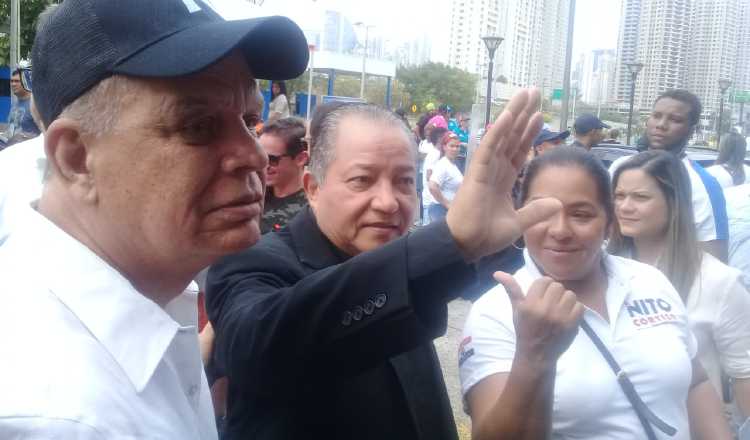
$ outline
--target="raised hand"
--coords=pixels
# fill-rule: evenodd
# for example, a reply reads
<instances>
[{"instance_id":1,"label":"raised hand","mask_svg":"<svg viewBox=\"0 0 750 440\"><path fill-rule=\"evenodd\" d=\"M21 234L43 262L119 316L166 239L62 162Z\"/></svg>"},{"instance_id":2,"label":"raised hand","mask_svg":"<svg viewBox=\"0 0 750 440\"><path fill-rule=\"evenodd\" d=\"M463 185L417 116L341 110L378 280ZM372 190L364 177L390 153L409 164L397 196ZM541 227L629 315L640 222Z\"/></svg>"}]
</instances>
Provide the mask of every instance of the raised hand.
<instances>
[{"instance_id":1,"label":"raised hand","mask_svg":"<svg viewBox=\"0 0 750 440\"><path fill-rule=\"evenodd\" d=\"M583 305L577 301L576 295L548 277L541 278L533 282L529 289L528 293L524 296L520 287L512 276L503 272L495 272L494 278L503 285L510 298L514 314L514 326L516 330L516 357L535 365L553 366L562 353L566 351L576 336L579 323L584 311Z\"/></svg>"},{"instance_id":2,"label":"raised hand","mask_svg":"<svg viewBox=\"0 0 750 440\"><path fill-rule=\"evenodd\" d=\"M539 132L543 123L541 114L535 111L539 106L539 90L521 90L511 100L484 137L473 155L462 184L447 213L446 221L453 237L467 260L472 261L505 248L521 235L526 228L555 214L562 206L556 199L542 199L534 201L518 211L514 209L511 194L513 185L523 165L534 138Z\"/></svg>"}]
</instances>

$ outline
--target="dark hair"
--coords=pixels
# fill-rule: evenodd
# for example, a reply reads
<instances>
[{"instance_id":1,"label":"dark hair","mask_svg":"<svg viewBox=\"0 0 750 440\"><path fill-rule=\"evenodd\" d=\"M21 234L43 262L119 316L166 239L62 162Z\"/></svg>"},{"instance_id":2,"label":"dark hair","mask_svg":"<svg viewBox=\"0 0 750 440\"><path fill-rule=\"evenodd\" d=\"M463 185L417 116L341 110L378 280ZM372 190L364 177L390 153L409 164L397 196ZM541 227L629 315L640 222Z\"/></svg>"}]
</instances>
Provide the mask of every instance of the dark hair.
<instances>
[{"instance_id":1,"label":"dark hair","mask_svg":"<svg viewBox=\"0 0 750 440\"><path fill-rule=\"evenodd\" d=\"M287 93L286 82L284 81L273 81L272 85L273 84L275 84L279 86L279 90L280 90L279 94L281 95L285 95L286 97Z\"/></svg>"},{"instance_id":2,"label":"dark hair","mask_svg":"<svg viewBox=\"0 0 750 440\"><path fill-rule=\"evenodd\" d=\"M337 137L341 121L349 117L359 117L371 122L376 122L402 131L414 152L414 159L416 163L416 150L412 133L399 117L391 111L370 103L342 103L333 102L317 106L310 125L310 155L309 170L319 183L323 183L329 166L335 158Z\"/></svg>"},{"instance_id":3,"label":"dark hair","mask_svg":"<svg viewBox=\"0 0 750 440\"><path fill-rule=\"evenodd\" d=\"M425 139L424 129L428 123L431 118L438 114L433 110L425 113L421 116L417 123L418 133L420 139Z\"/></svg>"},{"instance_id":4,"label":"dark hair","mask_svg":"<svg viewBox=\"0 0 750 440\"><path fill-rule=\"evenodd\" d=\"M609 133L610 138L615 139L619 138L621 134L619 129L615 128L614 128L610 130Z\"/></svg>"},{"instance_id":5,"label":"dark hair","mask_svg":"<svg viewBox=\"0 0 750 440\"><path fill-rule=\"evenodd\" d=\"M733 132L725 135L721 140L718 157L715 163L723 166L732 178L734 186L745 182L744 161L746 153L746 149L747 145L744 137L737 133Z\"/></svg>"},{"instance_id":6,"label":"dark hair","mask_svg":"<svg viewBox=\"0 0 750 440\"><path fill-rule=\"evenodd\" d=\"M21 76L22 74L22 68L18 67L19 68L14 69L12 73L11 72L11 77L15 75L17 75Z\"/></svg>"},{"instance_id":7,"label":"dark hair","mask_svg":"<svg viewBox=\"0 0 750 440\"><path fill-rule=\"evenodd\" d=\"M306 132L305 124L303 120L295 117L290 117L277 120L263 127L262 134L272 135L281 139L285 145L286 153L292 157L296 156L301 152L307 150L307 142L305 138Z\"/></svg>"},{"instance_id":8,"label":"dark hair","mask_svg":"<svg viewBox=\"0 0 750 440\"><path fill-rule=\"evenodd\" d=\"M613 174L613 186L615 190L623 172L635 169L643 171L655 180L666 201L667 207L668 226L665 235L665 247L656 266L664 273L681 296L686 299L695 278L700 269L702 255L697 243L691 192L690 179L684 166L677 156L662 150L650 150L638 154L625 161ZM609 250L612 254L635 257L635 246L632 237L624 237L616 221L609 243Z\"/></svg>"},{"instance_id":9,"label":"dark hair","mask_svg":"<svg viewBox=\"0 0 750 440\"><path fill-rule=\"evenodd\" d=\"M698 125L702 112L702 105L699 98L690 91L682 89L672 89L664 92L659 95L654 102L654 106L660 99L669 98L679 101L686 104L690 107L690 111L688 115L691 128Z\"/></svg>"},{"instance_id":10,"label":"dark hair","mask_svg":"<svg viewBox=\"0 0 750 440\"><path fill-rule=\"evenodd\" d=\"M448 131L446 128L440 127L435 127L430 134L428 139L436 148L440 148L440 141L442 138Z\"/></svg>"},{"instance_id":11,"label":"dark hair","mask_svg":"<svg viewBox=\"0 0 750 440\"><path fill-rule=\"evenodd\" d=\"M519 202L522 206L527 200L531 186L536 177L546 168L555 167L578 167L587 173L595 183L600 203L605 212L608 226L614 221L614 207L609 173L600 160L593 154L580 148L564 146L559 146L546 153L535 158L531 161L526 169L523 181L521 185Z\"/></svg>"}]
</instances>

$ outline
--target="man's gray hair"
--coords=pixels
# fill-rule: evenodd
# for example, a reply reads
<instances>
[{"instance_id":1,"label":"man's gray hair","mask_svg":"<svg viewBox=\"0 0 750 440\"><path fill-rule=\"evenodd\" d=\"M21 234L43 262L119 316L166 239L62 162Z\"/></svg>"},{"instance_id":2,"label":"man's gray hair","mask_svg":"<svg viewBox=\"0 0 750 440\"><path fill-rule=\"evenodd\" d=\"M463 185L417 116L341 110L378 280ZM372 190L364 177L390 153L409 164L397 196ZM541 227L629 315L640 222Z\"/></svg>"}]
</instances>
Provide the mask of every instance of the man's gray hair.
<instances>
[{"instance_id":1,"label":"man's gray hair","mask_svg":"<svg viewBox=\"0 0 750 440\"><path fill-rule=\"evenodd\" d=\"M385 127L402 130L414 155L415 163L417 157L415 141L411 132L401 119L397 115L390 111L373 104L344 104L330 110L320 109L325 112L316 122L315 117L310 127L311 141L311 150L309 170L319 184L323 184L330 164L335 160L336 142L341 122L345 119L351 117L358 117L368 121L381 123Z\"/></svg>"}]
</instances>

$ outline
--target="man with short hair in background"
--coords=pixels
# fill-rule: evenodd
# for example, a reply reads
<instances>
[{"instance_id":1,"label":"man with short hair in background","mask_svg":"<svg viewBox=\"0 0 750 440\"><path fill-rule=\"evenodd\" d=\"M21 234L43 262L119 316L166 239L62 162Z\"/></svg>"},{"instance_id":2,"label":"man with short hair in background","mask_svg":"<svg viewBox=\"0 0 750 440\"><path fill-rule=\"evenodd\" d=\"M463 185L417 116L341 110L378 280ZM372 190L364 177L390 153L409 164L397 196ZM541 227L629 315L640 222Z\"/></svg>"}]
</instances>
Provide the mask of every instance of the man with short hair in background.
<instances>
[{"instance_id":1,"label":"man with short hair in background","mask_svg":"<svg viewBox=\"0 0 750 440\"><path fill-rule=\"evenodd\" d=\"M621 135L621 134L620 130L616 128L613 128L609 130L608 134L608 138L602 141L601 143L610 144L618 144L620 143L619 139Z\"/></svg>"},{"instance_id":2,"label":"man with short hair in background","mask_svg":"<svg viewBox=\"0 0 750 440\"><path fill-rule=\"evenodd\" d=\"M728 247L729 231L726 201L721 187L717 180L697 162L690 159L685 150L700 121L702 110L700 99L692 92L682 89L672 89L661 93L655 100L652 111L646 122L646 131L641 140L649 150L662 150L675 155L681 160L690 179L694 219L697 233L697 239L704 250L724 262L728 262ZM614 175L615 170L629 157L625 156L614 161L610 166L610 175Z\"/></svg>"},{"instance_id":3,"label":"man with short hair in background","mask_svg":"<svg viewBox=\"0 0 750 440\"><path fill-rule=\"evenodd\" d=\"M282 229L297 213L307 205L307 201L302 184L302 176L309 157L305 138L306 130L304 121L298 118L284 118L275 121L265 126L259 140L269 159L266 174L266 181L267 187L265 197L264 212L261 222L261 234Z\"/></svg>"},{"instance_id":4,"label":"man with short hair in background","mask_svg":"<svg viewBox=\"0 0 750 440\"><path fill-rule=\"evenodd\" d=\"M251 129L261 117L255 78L284 79L299 76L307 67L308 46L299 26L280 16L227 22L201 0L65 0L37 31L33 52L35 103L44 126L48 173L40 200L23 205L23 220L0 248L0 301L10 312L0 322L0 438L121 439L217 439L214 412L200 355L197 331L197 290L191 281L198 271L220 257L251 246L258 240L267 158Z\"/></svg>"},{"instance_id":5,"label":"man with short hair in background","mask_svg":"<svg viewBox=\"0 0 750 440\"><path fill-rule=\"evenodd\" d=\"M598 118L592 114L584 114L576 118L574 125L574 135L575 139L571 146L580 147L590 151L592 147L604 139L604 128L610 128L610 126L604 123Z\"/></svg>"}]
</instances>

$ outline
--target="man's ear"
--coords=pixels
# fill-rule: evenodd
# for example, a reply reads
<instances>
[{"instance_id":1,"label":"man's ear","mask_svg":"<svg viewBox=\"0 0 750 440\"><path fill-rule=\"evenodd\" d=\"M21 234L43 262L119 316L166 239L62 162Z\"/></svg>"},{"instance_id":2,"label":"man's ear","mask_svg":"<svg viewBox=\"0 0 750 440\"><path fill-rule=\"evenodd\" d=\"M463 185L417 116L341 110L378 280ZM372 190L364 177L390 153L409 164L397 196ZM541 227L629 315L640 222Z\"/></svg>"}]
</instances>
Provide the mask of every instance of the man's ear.
<instances>
[{"instance_id":1,"label":"man's ear","mask_svg":"<svg viewBox=\"0 0 750 440\"><path fill-rule=\"evenodd\" d=\"M316 208L317 202L320 186L315 177L310 171L305 171L302 178L303 186L309 205L314 209Z\"/></svg>"},{"instance_id":2,"label":"man's ear","mask_svg":"<svg viewBox=\"0 0 750 440\"><path fill-rule=\"evenodd\" d=\"M82 137L80 124L72 119L60 118L52 122L45 132L45 151L51 176L63 185L73 190L75 196L91 202L96 201L97 196L93 176L90 168L92 156L91 147Z\"/></svg>"},{"instance_id":3,"label":"man's ear","mask_svg":"<svg viewBox=\"0 0 750 440\"><path fill-rule=\"evenodd\" d=\"M303 150L294 157L294 160L298 167L302 168L308 164L309 160L309 155L307 151Z\"/></svg>"}]
</instances>

